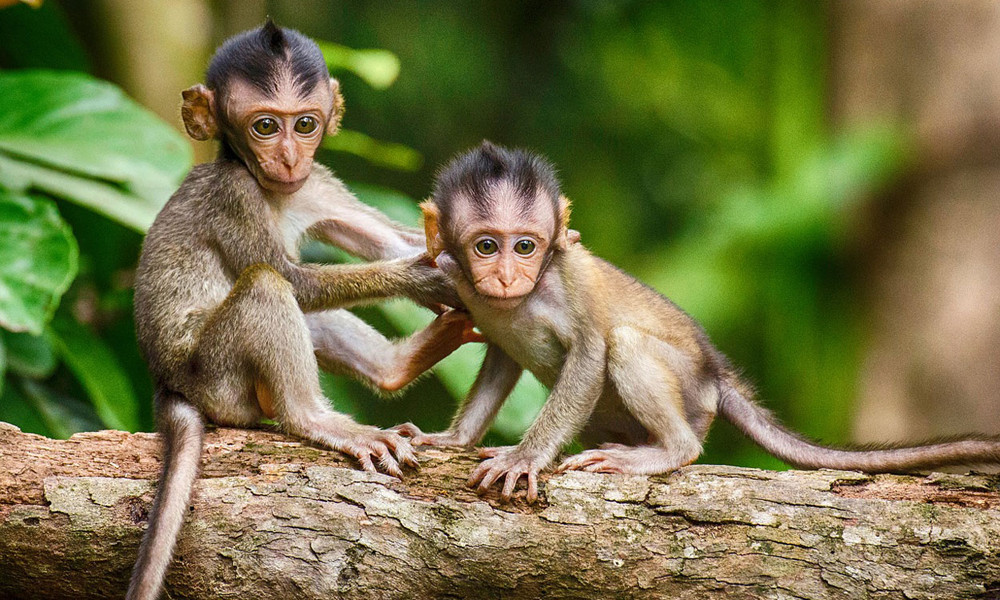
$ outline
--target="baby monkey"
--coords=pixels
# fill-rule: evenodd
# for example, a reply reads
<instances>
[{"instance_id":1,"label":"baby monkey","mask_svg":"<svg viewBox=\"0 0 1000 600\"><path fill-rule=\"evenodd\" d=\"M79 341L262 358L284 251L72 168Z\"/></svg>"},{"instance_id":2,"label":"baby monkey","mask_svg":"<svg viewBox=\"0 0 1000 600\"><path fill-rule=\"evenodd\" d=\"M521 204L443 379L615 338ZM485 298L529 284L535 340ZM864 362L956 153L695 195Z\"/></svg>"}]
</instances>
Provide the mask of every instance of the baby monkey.
<instances>
[{"instance_id":1,"label":"baby monkey","mask_svg":"<svg viewBox=\"0 0 1000 600\"><path fill-rule=\"evenodd\" d=\"M206 420L225 426L254 427L265 417L276 420L286 432L353 456L364 469L401 476L400 465L417 465L410 443L397 433L363 425L332 410L318 383L317 367L352 374L378 389L397 390L473 336L470 321L460 313L448 312L406 341L394 345L342 307L403 294L425 305L459 304L452 286L424 255L424 236L417 230L401 227L360 202L327 170L312 161L324 133L335 133L342 113L342 99L316 44L300 34L268 24L231 38L220 47L210 62L205 84L183 91L182 117L188 133L197 140L219 139L221 152L214 162L195 167L155 220L145 240L136 276L135 311L138 339L154 380L157 424L165 443L163 471L128 593L129 600L157 598L197 475ZM318 238L366 259L397 259L362 265L310 265L299 262L299 245L303 237Z\"/></svg>"},{"instance_id":2,"label":"baby monkey","mask_svg":"<svg viewBox=\"0 0 1000 600\"><path fill-rule=\"evenodd\" d=\"M702 451L702 444L715 413L720 413L759 445L783 461L802 468L827 468L881 472L907 471L945 465L1000 463L1000 441L972 438L923 446L854 451L822 447L787 430L752 400L753 394L695 321L666 298L573 242L568 225L570 210L550 163L525 151L501 148L487 143L450 161L439 173L432 200L422 205L428 247L441 269L448 273L488 345L484 362L469 395L446 433L424 434L409 423L396 428L417 444L471 446L479 441L525 368L552 390L544 406L518 446L481 449L484 460L472 473L468 483L482 493L503 478L502 498L509 501L520 478L527 478L527 501L537 500L537 475L577 433L588 450L566 459L556 470L649 474L664 473L693 462Z\"/></svg>"}]
</instances>

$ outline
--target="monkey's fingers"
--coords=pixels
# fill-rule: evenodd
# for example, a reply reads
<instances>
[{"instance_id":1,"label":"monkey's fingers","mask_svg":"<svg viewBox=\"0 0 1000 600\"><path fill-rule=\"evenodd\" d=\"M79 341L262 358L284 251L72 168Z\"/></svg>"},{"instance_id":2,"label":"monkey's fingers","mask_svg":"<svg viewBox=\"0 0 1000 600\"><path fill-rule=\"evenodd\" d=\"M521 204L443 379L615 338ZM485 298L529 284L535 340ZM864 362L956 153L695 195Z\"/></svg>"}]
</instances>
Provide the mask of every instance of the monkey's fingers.
<instances>
[{"instance_id":1,"label":"monkey's fingers","mask_svg":"<svg viewBox=\"0 0 1000 600\"><path fill-rule=\"evenodd\" d=\"M375 444L373 450L377 457L382 471L388 474L401 479L403 475L398 463L386 445L382 444Z\"/></svg>"},{"instance_id":2,"label":"monkey's fingers","mask_svg":"<svg viewBox=\"0 0 1000 600\"><path fill-rule=\"evenodd\" d=\"M389 434L385 436L384 442L389 448L401 464L409 466L415 469L419 469L419 463L413 450L411 444L408 440L393 432L385 432Z\"/></svg>"},{"instance_id":3,"label":"monkey's fingers","mask_svg":"<svg viewBox=\"0 0 1000 600\"><path fill-rule=\"evenodd\" d=\"M529 504L535 504L538 499L537 472L533 471L529 471L527 475L528 483L526 499Z\"/></svg>"},{"instance_id":4,"label":"monkey's fingers","mask_svg":"<svg viewBox=\"0 0 1000 600\"><path fill-rule=\"evenodd\" d=\"M388 431L392 431L404 436L411 438L415 438L419 436L423 436L424 434L421 429L411 422L407 422L395 426L388 429Z\"/></svg>"},{"instance_id":5,"label":"monkey's fingers","mask_svg":"<svg viewBox=\"0 0 1000 600\"><path fill-rule=\"evenodd\" d=\"M517 483L520 479L523 473L514 471L509 471L506 473L504 485L501 492L501 496L503 500L508 501L510 500L515 489Z\"/></svg>"},{"instance_id":6,"label":"monkey's fingers","mask_svg":"<svg viewBox=\"0 0 1000 600\"><path fill-rule=\"evenodd\" d=\"M583 470L588 466L603 459L597 451L592 450L588 450L569 457L560 464L554 472L560 473L572 470Z\"/></svg>"},{"instance_id":7,"label":"monkey's fingers","mask_svg":"<svg viewBox=\"0 0 1000 600\"><path fill-rule=\"evenodd\" d=\"M473 472L470 476L468 483L468 487L476 487L476 493L481 495L486 493L493 484L504 474L505 470L500 466L495 464L494 460L489 460L480 464Z\"/></svg>"},{"instance_id":8,"label":"monkey's fingers","mask_svg":"<svg viewBox=\"0 0 1000 600\"><path fill-rule=\"evenodd\" d=\"M626 472L623 468L607 460L602 460L602 461L587 465L582 470L595 473L614 473L621 474Z\"/></svg>"},{"instance_id":9,"label":"monkey's fingers","mask_svg":"<svg viewBox=\"0 0 1000 600\"><path fill-rule=\"evenodd\" d=\"M478 332L470 322L470 323L463 332L462 337L462 343L484 343L488 340L479 332Z\"/></svg>"},{"instance_id":10,"label":"monkey's fingers","mask_svg":"<svg viewBox=\"0 0 1000 600\"><path fill-rule=\"evenodd\" d=\"M478 449L478 455L480 459L493 458L501 454L512 450L515 446L501 446L499 447L483 447Z\"/></svg>"},{"instance_id":11,"label":"monkey's fingers","mask_svg":"<svg viewBox=\"0 0 1000 600\"><path fill-rule=\"evenodd\" d=\"M362 469L369 472L378 472L372 460L370 452L365 449L356 449L352 448L348 453L357 459Z\"/></svg>"}]
</instances>

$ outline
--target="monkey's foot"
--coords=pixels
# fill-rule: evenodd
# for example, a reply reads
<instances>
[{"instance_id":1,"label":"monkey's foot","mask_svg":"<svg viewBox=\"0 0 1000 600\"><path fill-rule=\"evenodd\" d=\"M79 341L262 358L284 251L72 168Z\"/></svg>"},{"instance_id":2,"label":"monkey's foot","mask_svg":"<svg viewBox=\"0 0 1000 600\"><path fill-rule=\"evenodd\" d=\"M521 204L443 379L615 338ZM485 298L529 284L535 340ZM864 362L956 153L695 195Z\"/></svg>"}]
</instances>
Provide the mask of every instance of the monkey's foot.
<instances>
[{"instance_id":1,"label":"monkey's foot","mask_svg":"<svg viewBox=\"0 0 1000 600\"><path fill-rule=\"evenodd\" d=\"M404 465L419 469L419 464L409 441L394 431L366 427L361 432L346 439L341 443L335 445L335 449L351 456L358 460L362 469L368 471L375 472L380 470L395 477L402 478L403 474L400 465ZM375 459L379 463L376 469Z\"/></svg>"},{"instance_id":2,"label":"monkey's foot","mask_svg":"<svg viewBox=\"0 0 1000 600\"><path fill-rule=\"evenodd\" d=\"M504 483L501 493L501 499L506 502L510 501L518 481L524 476L527 481L526 501L533 504L538 500L537 479L538 473L546 463L538 457L520 450L516 446L480 448L479 453L480 458L488 459L475 468L466 484L470 487L475 487L477 494L485 494L491 486L503 477Z\"/></svg>"},{"instance_id":3,"label":"monkey's foot","mask_svg":"<svg viewBox=\"0 0 1000 600\"><path fill-rule=\"evenodd\" d=\"M598 448L585 451L564 460L556 470L557 473L574 470L603 473L619 473L643 475L649 475L669 472L693 462L699 456L682 456L677 452L654 446L641 446L635 447L618 444L603 444Z\"/></svg>"},{"instance_id":4,"label":"monkey's foot","mask_svg":"<svg viewBox=\"0 0 1000 600\"><path fill-rule=\"evenodd\" d=\"M411 423L405 423L391 428L390 431L394 431L408 438L410 443L415 446L444 446L468 448L473 445L473 441L461 437L457 434L448 431L436 433L423 433L418 427Z\"/></svg>"}]
</instances>

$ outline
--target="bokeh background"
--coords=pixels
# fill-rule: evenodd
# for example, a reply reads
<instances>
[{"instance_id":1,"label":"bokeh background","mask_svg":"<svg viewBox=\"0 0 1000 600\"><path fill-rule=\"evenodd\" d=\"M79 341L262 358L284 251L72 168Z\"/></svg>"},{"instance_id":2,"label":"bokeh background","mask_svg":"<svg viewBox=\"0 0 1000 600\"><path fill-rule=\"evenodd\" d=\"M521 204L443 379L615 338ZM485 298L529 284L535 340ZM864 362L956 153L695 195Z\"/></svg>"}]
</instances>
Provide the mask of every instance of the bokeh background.
<instances>
[{"instance_id":1,"label":"bokeh background","mask_svg":"<svg viewBox=\"0 0 1000 600\"><path fill-rule=\"evenodd\" d=\"M540 151L558 165L566 194L574 201L573 224L589 248L672 298L702 322L718 346L756 383L763 401L794 429L832 443L899 441L975 431L1000 434L1000 4L987 0L916 0L607 2L598 0L382 3L308 0L47 0L38 8L0 0L0 63L0 421L57 438L100 427L151 430L151 384L133 338L131 284L144 229L192 163L212 159L212 143L191 144L180 135L179 91L199 81L213 49L227 36L262 23L267 15L320 41L332 71L341 81L347 104L344 133L327 141L320 157L364 199L406 222L417 223L416 202L428 193L437 164L484 139ZM335 405L364 421L386 426L410 419L427 430L443 429L473 377L483 351L466 346L401 397L383 401L349 379L324 376L324 386ZM527 376L487 437L490 443L516 442L546 394ZM780 468L726 425L715 426L702 461ZM430 320L430 314L402 301L360 312L389 335L401 335ZM312 259L343 259L328 248L311 246Z\"/></svg>"}]
</instances>

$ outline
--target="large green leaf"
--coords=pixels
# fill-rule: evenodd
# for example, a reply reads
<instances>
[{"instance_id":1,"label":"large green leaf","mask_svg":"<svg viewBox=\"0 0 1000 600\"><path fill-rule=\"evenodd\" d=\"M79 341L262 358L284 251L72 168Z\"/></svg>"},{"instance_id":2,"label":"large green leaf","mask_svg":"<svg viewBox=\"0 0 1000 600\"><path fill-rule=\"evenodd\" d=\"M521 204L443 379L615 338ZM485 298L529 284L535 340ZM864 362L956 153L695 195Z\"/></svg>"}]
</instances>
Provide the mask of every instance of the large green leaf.
<instances>
[{"instance_id":1,"label":"large green leaf","mask_svg":"<svg viewBox=\"0 0 1000 600\"><path fill-rule=\"evenodd\" d=\"M423 164L423 156L417 151L403 144L378 140L358 131L343 129L333 136L327 136L323 139L322 146L326 149L348 153L363 158L376 165L404 171L417 171Z\"/></svg>"},{"instance_id":2,"label":"large green leaf","mask_svg":"<svg viewBox=\"0 0 1000 600\"><path fill-rule=\"evenodd\" d=\"M13 331L26 331L36 335L41 334L44 325L50 318L60 299L77 272L78 248L69 228L59 215L52 201L42 198L9 192L0 187L0 326Z\"/></svg>"},{"instance_id":3,"label":"large green leaf","mask_svg":"<svg viewBox=\"0 0 1000 600\"><path fill-rule=\"evenodd\" d=\"M0 396L2 396L3 392L7 368L7 353L1 337L0 340Z\"/></svg>"},{"instance_id":4,"label":"large green leaf","mask_svg":"<svg viewBox=\"0 0 1000 600\"><path fill-rule=\"evenodd\" d=\"M0 159L0 182L13 189L35 188L87 206L140 231L147 226L190 167L192 157L191 148L180 134L114 86L79 73L40 71L0 72Z\"/></svg>"},{"instance_id":5,"label":"large green leaf","mask_svg":"<svg viewBox=\"0 0 1000 600\"><path fill-rule=\"evenodd\" d=\"M135 395L131 384L124 370L108 346L85 327L75 321L60 318L53 321L51 329L54 344L64 362L76 376L86 391L101 422L107 427L135 431L139 425Z\"/></svg>"},{"instance_id":6,"label":"large green leaf","mask_svg":"<svg viewBox=\"0 0 1000 600\"><path fill-rule=\"evenodd\" d=\"M5 331L0 331L0 340L6 349L8 367L12 373L43 380L53 373L57 365L55 353L50 339L44 335L36 336L26 333L20 333Z\"/></svg>"},{"instance_id":7,"label":"large green leaf","mask_svg":"<svg viewBox=\"0 0 1000 600\"><path fill-rule=\"evenodd\" d=\"M328 67L332 70L341 69L351 71L360 77L375 89L385 89L393 84L400 73L400 59L391 51L380 49L354 49L330 42L317 40L317 41Z\"/></svg>"}]
</instances>

